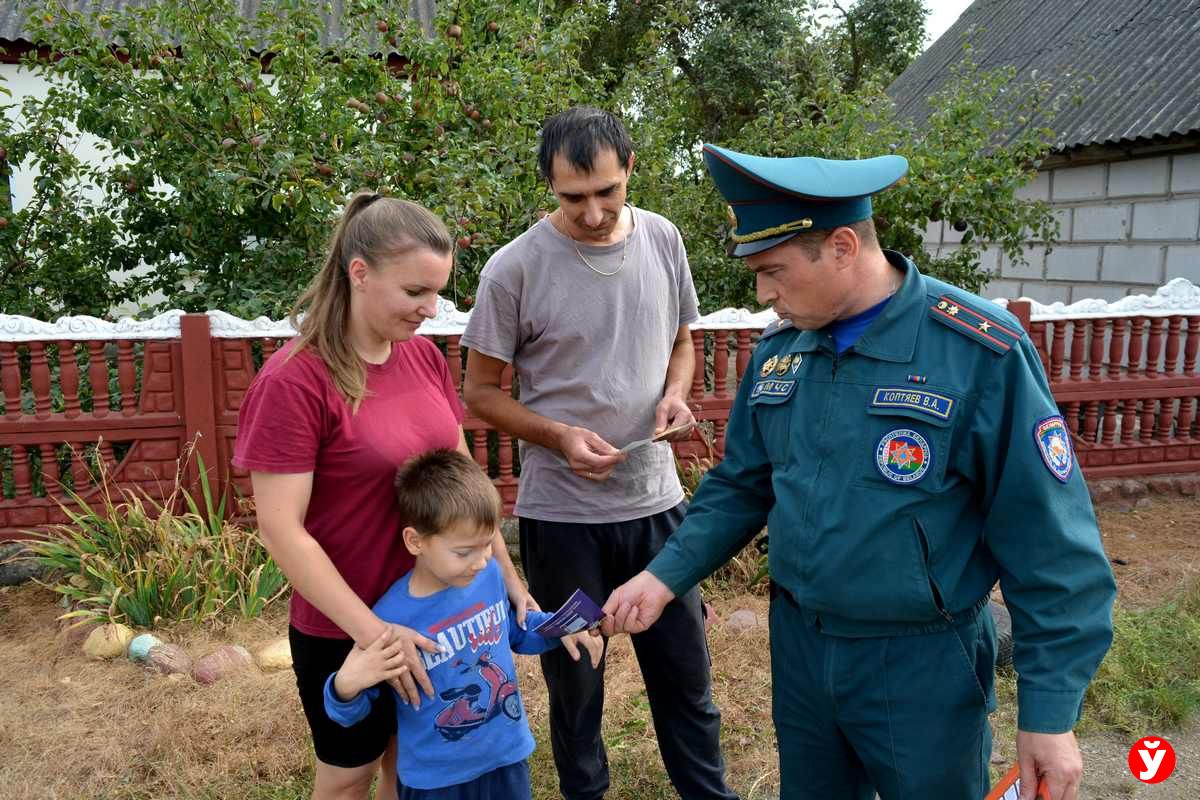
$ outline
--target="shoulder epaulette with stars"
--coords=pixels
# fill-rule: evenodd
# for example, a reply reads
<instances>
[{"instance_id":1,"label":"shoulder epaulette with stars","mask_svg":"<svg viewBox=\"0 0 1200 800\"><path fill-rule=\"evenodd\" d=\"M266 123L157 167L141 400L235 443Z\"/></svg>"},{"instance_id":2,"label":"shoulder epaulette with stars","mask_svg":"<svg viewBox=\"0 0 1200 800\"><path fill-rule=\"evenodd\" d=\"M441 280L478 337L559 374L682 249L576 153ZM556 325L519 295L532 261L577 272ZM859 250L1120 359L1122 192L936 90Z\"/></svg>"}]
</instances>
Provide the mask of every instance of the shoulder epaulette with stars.
<instances>
[{"instance_id":1,"label":"shoulder epaulette with stars","mask_svg":"<svg viewBox=\"0 0 1200 800\"><path fill-rule=\"evenodd\" d=\"M1020 329L1007 323L1002 323L994 316L949 295L942 295L929 309L930 316L950 328L967 336L1001 354L1007 353L1021 339Z\"/></svg>"},{"instance_id":2,"label":"shoulder epaulette with stars","mask_svg":"<svg viewBox=\"0 0 1200 800\"><path fill-rule=\"evenodd\" d=\"M765 339L782 331L792 329L793 325L790 319L778 319L771 323L765 328L760 336L760 340Z\"/></svg>"}]
</instances>

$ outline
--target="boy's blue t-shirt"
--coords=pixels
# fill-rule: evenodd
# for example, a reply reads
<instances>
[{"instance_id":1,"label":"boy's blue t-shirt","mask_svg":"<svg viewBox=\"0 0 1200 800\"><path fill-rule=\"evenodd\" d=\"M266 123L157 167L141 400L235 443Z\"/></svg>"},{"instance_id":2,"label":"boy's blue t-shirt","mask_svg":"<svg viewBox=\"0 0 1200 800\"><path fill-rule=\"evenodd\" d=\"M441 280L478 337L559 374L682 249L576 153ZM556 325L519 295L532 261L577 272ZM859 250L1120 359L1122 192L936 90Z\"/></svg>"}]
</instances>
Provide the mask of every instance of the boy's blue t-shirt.
<instances>
[{"instance_id":1,"label":"boy's blue t-shirt","mask_svg":"<svg viewBox=\"0 0 1200 800\"><path fill-rule=\"evenodd\" d=\"M516 625L498 565L493 560L466 588L450 587L427 597L413 597L409 591L410 573L393 585L373 608L381 619L410 627L447 648L449 653L421 653L436 695L432 700L423 695L419 711L396 698L399 781L414 789L440 789L469 781L494 769L524 760L533 752L534 744L518 692L512 652L534 655L558 646L559 639L546 639L530 631L552 615L544 612L529 612L526 631ZM381 687L371 687L346 703L336 698L331 675L325 685L325 709L330 718L347 727L365 718Z\"/></svg>"},{"instance_id":2,"label":"boy's blue t-shirt","mask_svg":"<svg viewBox=\"0 0 1200 800\"><path fill-rule=\"evenodd\" d=\"M839 355L854 345L874 320L883 310L891 299L891 295L879 303L849 318L834 321L826 327L834 340L836 351Z\"/></svg>"}]
</instances>

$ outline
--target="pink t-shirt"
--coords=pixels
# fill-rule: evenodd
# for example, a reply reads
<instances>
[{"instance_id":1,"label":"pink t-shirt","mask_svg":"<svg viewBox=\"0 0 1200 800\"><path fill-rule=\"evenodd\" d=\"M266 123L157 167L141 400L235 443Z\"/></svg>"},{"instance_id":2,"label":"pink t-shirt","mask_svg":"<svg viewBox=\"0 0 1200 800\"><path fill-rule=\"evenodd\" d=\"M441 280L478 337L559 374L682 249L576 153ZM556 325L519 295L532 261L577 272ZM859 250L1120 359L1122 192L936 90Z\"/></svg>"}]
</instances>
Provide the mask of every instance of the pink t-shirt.
<instances>
[{"instance_id":1,"label":"pink t-shirt","mask_svg":"<svg viewBox=\"0 0 1200 800\"><path fill-rule=\"evenodd\" d=\"M412 568L413 560L400 539L401 523L392 484L396 469L410 457L436 448L457 448L464 411L443 355L431 341L419 336L394 344L390 358L381 365L367 365L367 395L355 414L336 388L323 361L309 349L287 360L290 343L275 353L258 373L240 406L234 465L248 470L271 473L313 473L312 491L305 518L305 528L319 543L348 584L368 606L373 605L395 581ZM298 593L293 593L290 609L291 624L306 634L334 638L349 637Z\"/></svg>"}]
</instances>

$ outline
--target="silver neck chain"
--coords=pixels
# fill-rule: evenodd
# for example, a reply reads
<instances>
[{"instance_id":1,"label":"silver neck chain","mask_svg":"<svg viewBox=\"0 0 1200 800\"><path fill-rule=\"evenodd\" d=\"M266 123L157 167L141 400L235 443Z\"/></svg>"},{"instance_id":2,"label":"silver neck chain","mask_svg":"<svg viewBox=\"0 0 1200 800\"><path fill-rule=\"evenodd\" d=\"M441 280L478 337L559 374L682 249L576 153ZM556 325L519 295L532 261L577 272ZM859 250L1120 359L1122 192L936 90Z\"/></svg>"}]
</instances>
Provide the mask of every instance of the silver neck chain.
<instances>
[{"instance_id":1,"label":"silver neck chain","mask_svg":"<svg viewBox=\"0 0 1200 800\"><path fill-rule=\"evenodd\" d=\"M624 236L620 262L616 269L608 272L599 269L586 258L580 249L575 239L568 233L565 234L571 241L578 256L583 263L592 271L600 276L609 277L616 275L622 270L626 262L626 258L629 238L632 234L635 224L631 207L631 226L629 232Z\"/></svg>"}]
</instances>

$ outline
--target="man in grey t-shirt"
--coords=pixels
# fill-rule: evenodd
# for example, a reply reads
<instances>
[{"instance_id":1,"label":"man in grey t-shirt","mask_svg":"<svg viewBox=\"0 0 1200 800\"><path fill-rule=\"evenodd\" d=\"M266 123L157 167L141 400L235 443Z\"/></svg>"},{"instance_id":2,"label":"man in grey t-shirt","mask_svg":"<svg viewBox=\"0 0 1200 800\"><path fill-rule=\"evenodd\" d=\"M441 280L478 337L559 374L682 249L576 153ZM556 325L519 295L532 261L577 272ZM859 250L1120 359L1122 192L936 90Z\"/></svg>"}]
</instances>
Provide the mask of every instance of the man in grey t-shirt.
<instances>
[{"instance_id":1,"label":"man in grey t-shirt","mask_svg":"<svg viewBox=\"0 0 1200 800\"><path fill-rule=\"evenodd\" d=\"M680 233L667 219L624 202L634 157L628 135L617 117L598 109L574 108L549 119L543 127L538 166L559 202L559 208L495 253L482 272L475 306L462 341L469 351L464 394L472 413L520 440L521 468L516 511L520 524L522 560L533 595L544 608L557 608L579 587L598 600L643 569L682 520L685 504L670 445L666 441L622 451L618 449L663 430L695 422L686 400L695 365L688 325L698 320L697 300ZM699 595L695 590L675 600L653 628L632 638L646 686L664 765L677 792L684 798L734 798L725 784L719 745L720 716L712 702L708 657ZM603 672L552 651L540 657L549 692L551 737L562 793L569 800L602 798L610 782L601 732ZM520 402L500 389L501 373L512 363L520 388Z\"/></svg>"}]
</instances>

